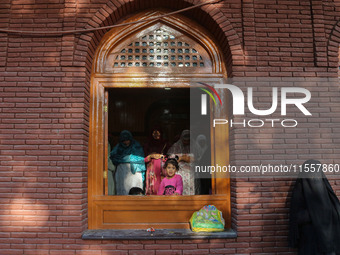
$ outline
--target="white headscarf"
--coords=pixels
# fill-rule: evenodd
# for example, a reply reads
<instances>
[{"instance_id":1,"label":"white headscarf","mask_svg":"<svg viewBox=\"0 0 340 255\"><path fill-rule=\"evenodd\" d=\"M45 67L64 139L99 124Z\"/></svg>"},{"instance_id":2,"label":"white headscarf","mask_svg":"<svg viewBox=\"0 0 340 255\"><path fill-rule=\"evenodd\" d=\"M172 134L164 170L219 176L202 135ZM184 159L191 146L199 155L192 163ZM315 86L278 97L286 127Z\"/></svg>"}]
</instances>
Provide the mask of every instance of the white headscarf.
<instances>
[{"instance_id":1,"label":"white headscarf","mask_svg":"<svg viewBox=\"0 0 340 255\"><path fill-rule=\"evenodd\" d=\"M207 144L207 139L205 135L202 134L197 136L194 146L194 153L195 159L198 163L199 162L206 151L208 147Z\"/></svg>"}]
</instances>

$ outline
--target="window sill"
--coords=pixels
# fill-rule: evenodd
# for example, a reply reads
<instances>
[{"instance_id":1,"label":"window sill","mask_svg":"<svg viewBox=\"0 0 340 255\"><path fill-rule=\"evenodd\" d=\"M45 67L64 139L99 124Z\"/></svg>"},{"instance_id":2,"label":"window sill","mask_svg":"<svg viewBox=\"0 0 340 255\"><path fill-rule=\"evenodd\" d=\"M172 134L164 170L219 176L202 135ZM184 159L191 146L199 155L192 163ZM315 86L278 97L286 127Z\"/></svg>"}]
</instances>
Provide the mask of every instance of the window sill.
<instances>
[{"instance_id":1,"label":"window sill","mask_svg":"<svg viewBox=\"0 0 340 255\"><path fill-rule=\"evenodd\" d=\"M218 239L235 238L238 236L235 230L229 229L222 232L193 232L188 229L157 229L153 232L148 232L145 230L133 230L129 229L125 230L104 230L101 229L97 230L86 230L82 235L82 240L157 240L172 239L170 240L179 239Z\"/></svg>"}]
</instances>

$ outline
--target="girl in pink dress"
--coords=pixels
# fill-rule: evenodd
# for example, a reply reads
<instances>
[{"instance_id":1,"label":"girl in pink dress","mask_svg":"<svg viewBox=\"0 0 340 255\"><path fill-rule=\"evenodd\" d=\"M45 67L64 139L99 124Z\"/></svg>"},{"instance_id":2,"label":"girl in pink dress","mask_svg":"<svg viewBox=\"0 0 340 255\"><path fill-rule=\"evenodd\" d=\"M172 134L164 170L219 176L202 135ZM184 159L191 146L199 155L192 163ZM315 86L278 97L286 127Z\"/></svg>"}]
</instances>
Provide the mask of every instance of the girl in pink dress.
<instances>
[{"instance_id":1,"label":"girl in pink dress","mask_svg":"<svg viewBox=\"0 0 340 255\"><path fill-rule=\"evenodd\" d=\"M158 193L158 195L182 195L183 191L183 181L181 176L175 173L179 170L179 166L177 160L173 158L169 158L165 163L164 167L166 171L167 175L162 181L159 188Z\"/></svg>"}]
</instances>

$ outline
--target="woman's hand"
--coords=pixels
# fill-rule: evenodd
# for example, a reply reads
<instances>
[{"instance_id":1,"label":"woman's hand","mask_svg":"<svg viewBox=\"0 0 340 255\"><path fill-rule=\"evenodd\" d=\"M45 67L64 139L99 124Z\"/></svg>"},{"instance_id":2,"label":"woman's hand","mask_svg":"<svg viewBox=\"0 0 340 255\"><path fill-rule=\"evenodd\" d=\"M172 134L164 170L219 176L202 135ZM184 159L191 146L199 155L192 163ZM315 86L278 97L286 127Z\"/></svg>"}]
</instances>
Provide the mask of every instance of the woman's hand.
<instances>
[{"instance_id":1,"label":"woman's hand","mask_svg":"<svg viewBox=\"0 0 340 255\"><path fill-rule=\"evenodd\" d=\"M179 161L183 161L184 162L190 163L192 159L191 158L189 155L185 154L179 157Z\"/></svg>"},{"instance_id":2,"label":"woman's hand","mask_svg":"<svg viewBox=\"0 0 340 255\"><path fill-rule=\"evenodd\" d=\"M163 155L161 154L151 154L148 156L150 160L153 159L159 159L163 157Z\"/></svg>"}]
</instances>

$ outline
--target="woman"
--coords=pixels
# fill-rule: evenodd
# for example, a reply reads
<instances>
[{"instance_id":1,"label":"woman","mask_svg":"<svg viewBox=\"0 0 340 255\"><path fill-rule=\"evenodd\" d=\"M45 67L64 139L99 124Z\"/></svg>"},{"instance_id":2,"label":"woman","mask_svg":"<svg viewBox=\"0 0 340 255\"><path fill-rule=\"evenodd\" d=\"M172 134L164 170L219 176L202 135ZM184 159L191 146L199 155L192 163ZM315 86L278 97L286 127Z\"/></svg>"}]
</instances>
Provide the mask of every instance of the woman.
<instances>
[{"instance_id":1,"label":"woman","mask_svg":"<svg viewBox=\"0 0 340 255\"><path fill-rule=\"evenodd\" d=\"M163 135L163 133L160 127L154 127L150 133L149 137L147 141L144 145L144 149L145 155L149 155L153 153L164 154L166 154L168 149L168 144L166 140L164 140Z\"/></svg>"},{"instance_id":2,"label":"woman","mask_svg":"<svg viewBox=\"0 0 340 255\"><path fill-rule=\"evenodd\" d=\"M120 133L119 142L113 149L110 154L111 159L113 164L117 167L115 176L116 188L116 195L128 195L131 188L136 187L143 189L143 182L145 173L144 154L142 146L137 141L133 139L131 132L125 130Z\"/></svg>"},{"instance_id":3,"label":"woman","mask_svg":"<svg viewBox=\"0 0 340 255\"><path fill-rule=\"evenodd\" d=\"M146 156L144 160L147 165L146 178L146 186L145 195L157 195L158 189L163 177L166 175L163 173L164 155L167 151L167 142L162 139L162 133L159 128L154 128L151 133L149 140L145 143L144 147L144 151L147 156Z\"/></svg>"},{"instance_id":4,"label":"woman","mask_svg":"<svg viewBox=\"0 0 340 255\"><path fill-rule=\"evenodd\" d=\"M198 135L194 143L194 147L193 149L195 160L194 162L195 166L204 166L209 167L211 163L210 162L210 150L206 136L203 134L199 134L201 135ZM196 174L195 185L195 190L196 194L201 194L199 195L207 194L211 194L211 175L208 171L207 173L194 173Z\"/></svg>"},{"instance_id":5,"label":"woman","mask_svg":"<svg viewBox=\"0 0 340 255\"><path fill-rule=\"evenodd\" d=\"M180 138L177 142L173 144L171 148L169 149L168 154L175 154L179 156L179 169L178 174L182 176L183 182L183 195L195 195L195 180L194 173L191 168L192 168L193 156L190 152L190 131L188 130L184 130L181 134ZM196 184L196 188L198 188L197 186Z\"/></svg>"},{"instance_id":6,"label":"woman","mask_svg":"<svg viewBox=\"0 0 340 255\"><path fill-rule=\"evenodd\" d=\"M339 200L333 190L327 179L322 171L322 166L320 162L315 160L308 160L303 165L302 172L300 172L294 187L292 195L290 213L290 228L289 239L290 247L298 247L298 254L312 255L316 254L331 255L339 254L340 250L340 205Z\"/></svg>"}]
</instances>

